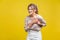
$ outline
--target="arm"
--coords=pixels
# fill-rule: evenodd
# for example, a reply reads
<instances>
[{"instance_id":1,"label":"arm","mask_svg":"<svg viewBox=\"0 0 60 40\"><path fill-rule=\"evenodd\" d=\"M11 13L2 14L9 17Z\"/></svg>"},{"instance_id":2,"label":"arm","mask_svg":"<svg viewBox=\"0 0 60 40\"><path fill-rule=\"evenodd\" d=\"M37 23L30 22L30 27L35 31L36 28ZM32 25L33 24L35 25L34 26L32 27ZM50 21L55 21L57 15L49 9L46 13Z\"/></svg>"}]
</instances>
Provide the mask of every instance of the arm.
<instances>
[{"instance_id":1,"label":"arm","mask_svg":"<svg viewBox=\"0 0 60 40\"><path fill-rule=\"evenodd\" d=\"M27 18L25 18L25 24L24 28L26 32L32 27L33 23L34 22L28 23L29 19Z\"/></svg>"},{"instance_id":2,"label":"arm","mask_svg":"<svg viewBox=\"0 0 60 40\"><path fill-rule=\"evenodd\" d=\"M38 22L37 24L41 27L46 26L46 21L40 16L39 15Z\"/></svg>"}]
</instances>

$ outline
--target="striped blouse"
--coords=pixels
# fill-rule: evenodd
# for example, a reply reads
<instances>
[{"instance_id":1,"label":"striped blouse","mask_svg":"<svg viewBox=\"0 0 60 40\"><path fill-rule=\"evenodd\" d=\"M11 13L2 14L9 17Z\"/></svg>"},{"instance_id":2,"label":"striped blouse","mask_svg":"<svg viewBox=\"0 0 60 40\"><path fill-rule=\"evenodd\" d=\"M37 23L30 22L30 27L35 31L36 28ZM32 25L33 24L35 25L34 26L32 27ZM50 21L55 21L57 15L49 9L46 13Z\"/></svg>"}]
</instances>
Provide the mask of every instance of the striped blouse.
<instances>
[{"instance_id":1,"label":"striped blouse","mask_svg":"<svg viewBox=\"0 0 60 40\"><path fill-rule=\"evenodd\" d=\"M41 27L37 24L33 24L32 27L28 30L29 26L27 25L32 22L32 20L28 15L25 19L25 26L24 27L25 31L28 31L31 29L34 30L34 29L39 31L40 29L41 31ZM46 26L46 22L43 18L43 17L37 14L36 18L39 19L42 24L42 26Z\"/></svg>"}]
</instances>

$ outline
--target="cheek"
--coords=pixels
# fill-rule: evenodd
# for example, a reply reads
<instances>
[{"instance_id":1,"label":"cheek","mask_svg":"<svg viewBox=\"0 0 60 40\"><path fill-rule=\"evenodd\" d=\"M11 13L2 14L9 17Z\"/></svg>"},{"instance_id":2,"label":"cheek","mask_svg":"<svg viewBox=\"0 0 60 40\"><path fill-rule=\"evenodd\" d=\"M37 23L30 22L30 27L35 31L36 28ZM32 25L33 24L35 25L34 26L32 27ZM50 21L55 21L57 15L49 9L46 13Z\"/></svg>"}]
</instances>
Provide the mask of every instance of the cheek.
<instances>
[{"instance_id":1,"label":"cheek","mask_svg":"<svg viewBox=\"0 0 60 40\"><path fill-rule=\"evenodd\" d=\"M36 12L36 10L33 11Z\"/></svg>"}]
</instances>

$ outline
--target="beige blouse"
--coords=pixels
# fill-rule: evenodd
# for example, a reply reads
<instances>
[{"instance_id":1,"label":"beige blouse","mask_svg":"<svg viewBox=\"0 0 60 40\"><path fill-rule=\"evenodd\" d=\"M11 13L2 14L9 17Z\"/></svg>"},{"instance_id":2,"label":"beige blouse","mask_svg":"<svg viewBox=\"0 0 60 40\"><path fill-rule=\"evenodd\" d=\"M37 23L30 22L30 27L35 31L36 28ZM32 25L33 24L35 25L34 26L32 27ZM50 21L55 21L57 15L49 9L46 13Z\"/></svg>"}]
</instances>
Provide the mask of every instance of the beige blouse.
<instances>
[{"instance_id":1,"label":"beige blouse","mask_svg":"<svg viewBox=\"0 0 60 40\"><path fill-rule=\"evenodd\" d=\"M31 29L33 30L36 29L34 30L40 31L41 29L41 27L37 24L33 24L32 27L28 30L27 29L29 28L28 24L32 22L32 20L28 15L25 19L25 26L24 27L25 31L28 31ZM43 18L42 16L37 14L36 18L40 20L43 26L46 26L46 22Z\"/></svg>"}]
</instances>

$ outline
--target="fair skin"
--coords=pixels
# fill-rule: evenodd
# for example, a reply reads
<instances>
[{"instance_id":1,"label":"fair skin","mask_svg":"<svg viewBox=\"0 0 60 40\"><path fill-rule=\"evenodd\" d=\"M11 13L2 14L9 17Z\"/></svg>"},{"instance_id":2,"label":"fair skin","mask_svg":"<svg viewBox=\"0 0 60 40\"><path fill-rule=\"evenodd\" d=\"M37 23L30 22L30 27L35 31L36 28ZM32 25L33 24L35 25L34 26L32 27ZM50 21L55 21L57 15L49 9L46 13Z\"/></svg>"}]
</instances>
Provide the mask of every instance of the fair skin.
<instances>
[{"instance_id":1,"label":"fair skin","mask_svg":"<svg viewBox=\"0 0 60 40\"><path fill-rule=\"evenodd\" d=\"M33 6L30 6L28 12L29 10L29 15L31 18L32 19L33 19L31 23L28 24L29 28L31 28L33 24L38 23L36 24L41 24L39 20L34 17L35 15L36 17L36 12L35 14L36 10L37 9L33 9Z\"/></svg>"}]
</instances>

